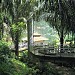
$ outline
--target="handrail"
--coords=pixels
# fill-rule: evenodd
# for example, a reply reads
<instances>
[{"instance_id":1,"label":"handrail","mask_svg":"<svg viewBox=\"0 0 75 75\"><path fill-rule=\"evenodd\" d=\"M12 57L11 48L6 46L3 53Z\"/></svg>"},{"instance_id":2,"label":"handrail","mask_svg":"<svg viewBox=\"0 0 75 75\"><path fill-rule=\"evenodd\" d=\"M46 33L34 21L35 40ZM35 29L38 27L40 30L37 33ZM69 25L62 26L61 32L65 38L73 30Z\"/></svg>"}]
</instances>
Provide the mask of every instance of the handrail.
<instances>
[{"instance_id":1,"label":"handrail","mask_svg":"<svg viewBox=\"0 0 75 75\"><path fill-rule=\"evenodd\" d=\"M34 50L38 50L38 53L41 53L45 55L48 54L54 54L52 53L57 54L59 54L61 57L62 53L63 53L67 54L65 53L69 54L67 53L75 53L75 49L74 51L75 48L68 48L70 47L66 48L60 48L50 47L46 47L42 46L42 47L37 46L37 49L36 47L32 49ZM36 52L35 51L35 53L36 53Z\"/></svg>"}]
</instances>

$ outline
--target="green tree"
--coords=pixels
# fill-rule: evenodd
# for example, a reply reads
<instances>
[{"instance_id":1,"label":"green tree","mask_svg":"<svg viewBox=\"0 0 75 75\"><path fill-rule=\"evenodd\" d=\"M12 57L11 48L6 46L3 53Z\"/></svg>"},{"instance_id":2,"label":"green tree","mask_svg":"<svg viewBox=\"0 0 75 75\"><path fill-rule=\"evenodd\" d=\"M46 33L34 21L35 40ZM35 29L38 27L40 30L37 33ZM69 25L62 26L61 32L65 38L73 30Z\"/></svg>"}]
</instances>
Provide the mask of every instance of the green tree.
<instances>
[{"instance_id":1,"label":"green tree","mask_svg":"<svg viewBox=\"0 0 75 75\"><path fill-rule=\"evenodd\" d=\"M61 47L63 47L64 38L64 39L66 34L69 33L70 28L72 28L73 26L71 27L70 20L72 20L73 18L69 16L72 15L71 10L72 10L73 13L72 7L71 10L69 9L71 7L70 5L72 4L69 5L69 1L68 0L66 1L66 0L44 0L42 1L42 0L40 2L43 2L44 1L44 4L42 9L43 11L41 11L41 14L39 9L39 15L41 15L41 18L45 19L47 21L50 23L50 25L52 25L53 28L55 28L57 31L60 38L60 45L61 45ZM73 3L73 1L70 0L71 3ZM69 6L70 6L70 7ZM43 12L43 13L42 13Z\"/></svg>"},{"instance_id":2,"label":"green tree","mask_svg":"<svg viewBox=\"0 0 75 75\"><path fill-rule=\"evenodd\" d=\"M69 0L68 3L68 5L67 5L69 9L69 23L70 25L69 32L72 33L74 42L75 45L75 28L74 30L75 26L75 7L74 9L75 5L75 1L73 0Z\"/></svg>"},{"instance_id":3,"label":"green tree","mask_svg":"<svg viewBox=\"0 0 75 75\"><path fill-rule=\"evenodd\" d=\"M18 54L18 44L20 35L23 28L22 29L23 26L21 25L25 23L22 23L22 20L20 24L20 22L21 18L20 20L19 10L20 12L19 8L22 3L22 0L17 1L19 0L7 0L9 1L5 0L1 0L3 1L1 2L2 8L0 9L2 9L1 13L4 13L4 20L3 18L4 22L4 24L5 22L8 28L9 28L12 39L15 45L15 50L16 48L15 52L17 56ZM14 28L15 25L16 28ZM6 33L9 34L9 32ZM12 22L11 20L12 18ZM11 18L10 19L10 17L11 17ZM24 28L25 28L25 27L24 26ZM15 31L15 29L16 29L16 30ZM21 30L21 31L20 32L20 30Z\"/></svg>"},{"instance_id":4,"label":"green tree","mask_svg":"<svg viewBox=\"0 0 75 75\"><path fill-rule=\"evenodd\" d=\"M24 22L16 22L18 23L13 23L11 26L11 28L10 33L15 46L15 50L16 48L15 53L17 57L19 54L18 49L19 51L19 45L18 47L21 36L23 30L25 30L26 26Z\"/></svg>"}]
</instances>

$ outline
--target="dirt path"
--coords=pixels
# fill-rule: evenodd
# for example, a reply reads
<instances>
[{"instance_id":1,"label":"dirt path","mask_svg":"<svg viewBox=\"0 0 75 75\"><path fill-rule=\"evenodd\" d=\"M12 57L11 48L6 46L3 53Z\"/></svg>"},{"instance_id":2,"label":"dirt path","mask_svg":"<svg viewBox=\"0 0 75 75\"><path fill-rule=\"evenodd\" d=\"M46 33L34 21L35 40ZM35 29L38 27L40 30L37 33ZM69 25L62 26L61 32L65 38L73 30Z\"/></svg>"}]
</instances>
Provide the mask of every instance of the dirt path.
<instances>
[{"instance_id":1,"label":"dirt path","mask_svg":"<svg viewBox=\"0 0 75 75\"><path fill-rule=\"evenodd\" d=\"M57 71L59 75L75 75L75 69L69 68L70 67L59 66L55 64L49 62L49 63L52 67L53 68Z\"/></svg>"}]
</instances>

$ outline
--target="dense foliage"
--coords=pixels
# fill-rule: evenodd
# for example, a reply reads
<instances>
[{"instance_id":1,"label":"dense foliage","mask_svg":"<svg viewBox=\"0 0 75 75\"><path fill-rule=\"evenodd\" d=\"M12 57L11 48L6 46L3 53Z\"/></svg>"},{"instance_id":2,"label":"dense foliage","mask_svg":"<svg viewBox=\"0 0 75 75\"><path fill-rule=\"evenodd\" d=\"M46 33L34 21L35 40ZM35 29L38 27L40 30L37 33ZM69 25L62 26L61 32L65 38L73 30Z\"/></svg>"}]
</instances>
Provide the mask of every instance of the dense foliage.
<instances>
[{"instance_id":1,"label":"dense foliage","mask_svg":"<svg viewBox=\"0 0 75 75\"><path fill-rule=\"evenodd\" d=\"M22 62L11 57L12 53L11 54L11 49L9 49L8 44L5 42L4 41L0 41L0 75L26 75L33 74L34 73L34 69L29 68L26 64ZM36 71L35 72L36 74Z\"/></svg>"},{"instance_id":2,"label":"dense foliage","mask_svg":"<svg viewBox=\"0 0 75 75\"><path fill-rule=\"evenodd\" d=\"M39 21L44 20L49 23L49 25L53 27L57 32L59 36L61 47L63 46L65 36L68 34L72 35L73 38L71 38L75 45L75 1L73 0L1 0L0 3L0 40L4 39L2 38L7 38L9 36L11 39L12 37L12 42L14 42L15 48L15 53L17 57L19 54L18 49L19 51L19 43L21 36L22 32L26 29L26 25L27 23L28 35L28 47L30 47L30 44L31 40L30 42L31 33L30 29L31 27L32 21L36 21L41 22ZM35 63L33 64L28 58L28 53L23 53L26 55L23 55L20 59L20 61L13 58L12 58L11 54L12 56L11 50L8 45L5 41L9 42L6 40L4 41L0 41L0 75L45 75L43 74L47 75L51 74L54 75L52 74L57 75L59 75L58 71L55 69L54 69L50 66L46 64L43 64L43 63L39 66L37 66L41 63L37 64L39 63ZM44 30L46 31L46 25L47 24L43 25L45 28ZM54 45L56 42L57 41L54 41ZM45 66L43 67L43 69L41 65ZM6 35L7 37L3 36ZM8 35L10 34L11 36ZM10 41L9 38L8 40Z\"/></svg>"},{"instance_id":3,"label":"dense foliage","mask_svg":"<svg viewBox=\"0 0 75 75\"><path fill-rule=\"evenodd\" d=\"M42 1L38 1L38 7L42 5L40 4L43 4L43 7L40 8L39 11L37 11L35 15L38 16L36 15L40 15L39 18L37 16L36 18L41 19L39 20L43 19L50 23L50 27L51 26L55 29L57 30L60 40L60 45L63 46L65 36L70 33L73 33L74 36L74 29L73 29L75 25L73 24L75 24L74 21L75 20L74 17L75 12L74 14L75 8L74 10L75 2L74 0L40 0ZM73 41L75 39L74 37Z\"/></svg>"}]
</instances>

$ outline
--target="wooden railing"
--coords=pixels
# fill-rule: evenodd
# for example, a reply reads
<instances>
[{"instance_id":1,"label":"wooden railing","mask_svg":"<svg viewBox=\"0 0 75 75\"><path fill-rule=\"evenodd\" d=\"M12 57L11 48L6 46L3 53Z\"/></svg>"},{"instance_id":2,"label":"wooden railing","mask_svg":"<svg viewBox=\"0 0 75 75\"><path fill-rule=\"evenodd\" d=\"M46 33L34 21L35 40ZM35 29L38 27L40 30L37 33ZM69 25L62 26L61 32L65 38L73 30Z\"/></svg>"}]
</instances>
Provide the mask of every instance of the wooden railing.
<instances>
[{"instance_id":1,"label":"wooden railing","mask_svg":"<svg viewBox=\"0 0 75 75\"><path fill-rule=\"evenodd\" d=\"M69 53L75 53L75 48L68 48L70 47L66 48L62 48L58 47L59 48L47 46L34 46L33 49L34 51L37 50L38 50L38 53L47 54L55 54L66 53L64 54ZM35 53L36 53L37 52L35 52Z\"/></svg>"}]
</instances>

